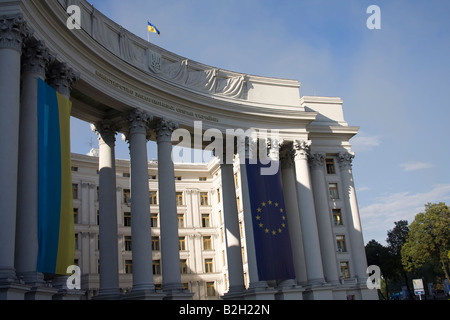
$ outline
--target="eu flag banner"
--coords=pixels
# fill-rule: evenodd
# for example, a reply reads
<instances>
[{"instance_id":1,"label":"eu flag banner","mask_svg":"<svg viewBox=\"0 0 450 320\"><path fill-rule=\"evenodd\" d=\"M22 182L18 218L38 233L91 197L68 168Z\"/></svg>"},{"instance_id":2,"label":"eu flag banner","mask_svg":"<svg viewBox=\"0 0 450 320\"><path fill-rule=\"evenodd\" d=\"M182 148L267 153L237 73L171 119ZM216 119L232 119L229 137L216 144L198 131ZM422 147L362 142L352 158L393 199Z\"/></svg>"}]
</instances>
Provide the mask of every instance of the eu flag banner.
<instances>
[{"instance_id":1,"label":"eu flag banner","mask_svg":"<svg viewBox=\"0 0 450 320\"><path fill-rule=\"evenodd\" d=\"M280 169L275 175L261 175L261 168L265 166L259 162L256 164L250 164L247 159L246 167L252 217L255 246L257 265L259 280L280 280L295 279L295 275L287 221Z\"/></svg>"},{"instance_id":2,"label":"eu flag banner","mask_svg":"<svg viewBox=\"0 0 450 320\"><path fill-rule=\"evenodd\" d=\"M38 176L38 237L39 247L37 267L38 272L65 275L68 266L73 265L75 248L74 219L71 168L70 141L70 124L71 102L48 85L43 80L39 80L38 87Z\"/></svg>"}]
</instances>

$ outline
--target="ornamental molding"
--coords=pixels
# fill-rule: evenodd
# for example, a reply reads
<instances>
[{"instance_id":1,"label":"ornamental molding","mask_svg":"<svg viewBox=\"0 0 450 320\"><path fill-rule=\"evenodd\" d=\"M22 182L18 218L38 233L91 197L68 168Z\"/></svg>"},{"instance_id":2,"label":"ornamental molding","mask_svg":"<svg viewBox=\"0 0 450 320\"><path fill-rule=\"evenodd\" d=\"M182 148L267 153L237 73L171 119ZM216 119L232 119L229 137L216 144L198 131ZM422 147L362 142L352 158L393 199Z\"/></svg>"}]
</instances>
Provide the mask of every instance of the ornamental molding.
<instances>
[{"instance_id":1,"label":"ornamental molding","mask_svg":"<svg viewBox=\"0 0 450 320\"><path fill-rule=\"evenodd\" d=\"M47 76L47 81L51 87L66 97L70 97L71 88L72 84L80 78L80 74L76 72L70 67L65 63L56 61L51 63L48 69Z\"/></svg>"},{"instance_id":2,"label":"ornamental molding","mask_svg":"<svg viewBox=\"0 0 450 320\"><path fill-rule=\"evenodd\" d=\"M39 75L45 77L46 72L50 63L54 58L50 53L43 41L39 40L32 39L25 43L25 47L22 53L22 73L34 73Z\"/></svg>"},{"instance_id":3,"label":"ornamental molding","mask_svg":"<svg viewBox=\"0 0 450 320\"><path fill-rule=\"evenodd\" d=\"M0 49L9 48L14 49L20 52L23 46L24 40L32 36L32 32L27 25L20 13L15 15L6 15L0 16Z\"/></svg>"},{"instance_id":4,"label":"ornamental molding","mask_svg":"<svg viewBox=\"0 0 450 320\"><path fill-rule=\"evenodd\" d=\"M93 124L91 124L91 130L97 134L98 135L99 143L103 142L112 147L115 145L116 137L115 139L116 134L119 129L119 126L115 123L108 119L106 119Z\"/></svg>"},{"instance_id":5,"label":"ornamental molding","mask_svg":"<svg viewBox=\"0 0 450 320\"><path fill-rule=\"evenodd\" d=\"M168 120L164 118L162 118L157 121L156 126L156 133L157 141L158 143L163 142L171 142L172 138L172 134L174 130L178 129L179 126L178 123Z\"/></svg>"},{"instance_id":6,"label":"ornamental molding","mask_svg":"<svg viewBox=\"0 0 450 320\"><path fill-rule=\"evenodd\" d=\"M310 166L314 169L319 169L324 167L325 161L325 154L321 153L313 153L315 154L310 154L309 157L308 156Z\"/></svg>"},{"instance_id":7,"label":"ornamental molding","mask_svg":"<svg viewBox=\"0 0 450 320\"><path fill-rule=\"evenodd\" d=\"M293 145L295 152L295 160L308 160L308 157L310 153L310 149L311 147L312 141L308 140L295 140L293 144Z\"/></svg>"},{"instance_id":8,"label":"ornamental molding","mask_svg":"<svg viewBox=\"0 0 450 320\"><path fill-rule=\"evenodd\" d=\"M344 152L342 152L337 155L338 162L341 169L351 169L353 160L355 156L354 153Z\"/></svg>"}]
</instances>

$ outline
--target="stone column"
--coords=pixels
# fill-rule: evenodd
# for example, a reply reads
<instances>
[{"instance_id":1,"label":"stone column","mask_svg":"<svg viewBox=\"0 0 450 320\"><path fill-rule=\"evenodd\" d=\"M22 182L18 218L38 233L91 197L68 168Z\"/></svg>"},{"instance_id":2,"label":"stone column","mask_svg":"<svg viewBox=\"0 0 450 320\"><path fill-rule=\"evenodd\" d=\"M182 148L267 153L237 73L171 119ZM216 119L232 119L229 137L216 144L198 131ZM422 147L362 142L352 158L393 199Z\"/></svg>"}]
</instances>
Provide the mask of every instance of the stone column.
<instances>
[{"instance_id":1,"label":"stone column","mask_svg":"<svg viewBox=\"0 0 450 320\"><path fill-rule=\"evenodd\" d=\"M100 287L98 299L116 299L120 298L120 294L118 270L118 247L117 214L116 181L115 154L115 137L117 129L111 121L104 120L91 126L92 130L97 132L99 139L99 194L98 198L99 204L99 243L100 265Z\"/></svg>"},{"instance_id":2,"label":"stone column","mask_svg":"<svg viewBox=\"0 0 450 320\"><path fill-rule=\"evenodd\" d=\"M37 272L38 241L38 118L37 114L38 80L45 79L46 68L51 58L48 50L41 41L31 40L27 43L22 59L22 85L20 119L20 124L18 174L16 234L15 263L17 274L24 278L25 283L33 286L42 286L44 282L43 274Z\"/></svg>"},{"instance_id":3,"label":"stone column","mask_svg":"<svg viewBox=\"0 0 450 320\"><path fill-rule=\"evenodd\" d=\"M285 203L291 244L292 248L293 260L297 283L301 285L307 285L307 279L304 244L303 240L302 233L299 209L297 198L296 184L294 164L294 155L295 155L291 142L290 144L286 143L281 146L280 154L281 166L281 172L283 184L284 197Z\"/></svg>"},{"instance_id":4,"label":"stone column","mask_svg":"<svg viewBox=\"0 0 450 320\"><path fill-rule=\"evenodd\" d=\"M167 295L167 299L176 299L182 296L183 292L181 283L180 262L177 212L174 167L172 156L172 132L178 128L178 124L165 119L160 119L156 124L156 129L158 152L158 177L160 220L160 227L162 271L162 289Z\"/></svg>"},{"instance_id":5,"label":"stone column","mask_svg":"<svg viewBox=\"0 0 450 320\"><path fill-rule=\"evenodd\" d=\"M342 185L342 195L346 210L346 219L349 226L349 235L350 237L349 242L351 250L351 254L353 261L354 272L360 284L365 285L367 277L367 263L363 238L359 212L352 172L352 162L354 158L353 154L347 152L343 153L339 153L337 157L340 169Z\"/></svg>"},{"instance_id":6,"label":"stone column","mask_svg":"<svg viewBox=\"0 0 450 320\"><path fill-rule=\"evenodd\" d=\"M146 297L148 293L154 293L155 289L153 281L150 218L149 186L148 179L147 137L148 123L152 117L140 110L135 109L128 115L129 129L128 139L130 151L131 179L131 220L132 242L133 274L133 288L130 297L142 299Z\"/></svg>"},{"instance_id":7,"label":"stone column","mask_svg":"<svg viewBox=\"0 0 450 320\"><path fill-rule=\"evenodd\" d=\"M224 223L225 229L225 236L227 251L228 274L229 282L229 289L224 298L232 298L236 296L242 295L245 289L243 270L243 264L241 250L241 246L239 226L239 221L237 207L235 182L234 181L233 163L225 163L226 158L224 154L223 160L220 166L221 171Z\"/></svg>"},{"instance_id":8,"label":"stone column","mask_svg":"<svg viewBox=\"0 0 450 320\"><path fill-rule=\"evenodd\" d=\"M325 154L320 153L316 153L309 156L310 161L312 182L314 197L316 212L316 216L319 234L320 244L320 249L323 263L324 273L327 282L334 285L339 284L339 276L338 269L335 246L335 240L332 227L332 218L328 198L328 190L325 178Z\"/></svg>"},{"instance_id":9,"label":"stone column","mask_svg":"<svg viewBox=\"0 0 450 320\"><path fill-rule=\"evenodd\" d=\"M308 157L311 141L304 141L294 140L295 160L295 165L297 188L297 196L299 207L301 222L301 226L304 244L305 256L308 281L308 285L314 286L321 285L325 283L321 256L320 251L320 245L316 218L316 214L309 170L308 161Z\"/></svg>"},{"instance_id":10,"label":"stone column","mask_svg":"<svg viewBox=\"0 0 450 320\"><path fill-rule=\"evenodd\" d=\"M64 96L68 99L70 99L71 87L73 83L79 79L80 75L77 73L65 63L56 61L51 63L47 74L47 80L48 84L58 92Z\"/></svg>"},{"instance_id":11,"label":"stone column","mask_svg":"<svg viewBox=\"0 0 450 320\"><path fill-rule=\"evenodd\" d=\"M0 16L0 119L0 123L4 136L0 141L0 150L2 150L0 157L0 238L0 283L10 283L15 281L16 277L14 264L16 220L18 159L20 94L21 60L22 47L24 38L28 37L30 33L21 15Z\"/></svg>"}]
</instances>

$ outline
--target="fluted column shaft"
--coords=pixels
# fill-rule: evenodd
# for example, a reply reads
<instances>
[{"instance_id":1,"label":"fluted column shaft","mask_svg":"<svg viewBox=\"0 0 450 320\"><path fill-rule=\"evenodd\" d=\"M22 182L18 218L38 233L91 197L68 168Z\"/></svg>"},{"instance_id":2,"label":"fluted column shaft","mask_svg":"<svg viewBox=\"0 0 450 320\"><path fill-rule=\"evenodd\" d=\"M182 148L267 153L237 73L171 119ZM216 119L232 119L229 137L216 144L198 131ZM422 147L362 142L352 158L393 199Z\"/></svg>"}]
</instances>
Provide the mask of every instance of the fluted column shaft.
<instances>
[{"instance_id":1,"label":"fluted column shaft","mask_svg":"<svg viewBox=\"0 0 450 320\"><path fill-rule=\"evenodd\" d=\"M150 217L149 189L148 178L147 136L148 123L150 118L147 114L136 109L128 115L129 127L129 138L131 174L131 218L132 240L133 276L133 291L148 290L154 290L152 267L152 255L151 240Z\"/></svg>"},{"instance_id":2,"label":"fluted column shaft","mask_svg":"<svg viewBox=\"0 0 450 320\"><path fill-rule=\"evenodd\" d=\"M352 163L354 156L353 154L347 152L338 154L338 161L340 169L343 191L342 189L344 203L346 208L347 219L349 227L348 232L349 230L351 252L353 261L354 272L360 283L365 284L367 277L366 271L367 269L367 263L363 238L359 212L352 172Z\"/></svg>"},{"instance_id":3,"label":"fluted column shaft","mask_svg":"<svg viewBox=\"0 0 450 320\"><path fill-rule=\"evenodd\" d=\"M38 119L37 112L38 90L38 79L45 79L46 68L50 60L50 56L42 41L33 41L27 42L27 46L23 54L22 65L22 90L21 99L19 148L17 204L15 263L17 274L24 278L25 283L36 285L43 283L43 274L37 272L38 240Z\"/></svg>"},{"instance_id":4,"label":"fluted column shaft","mask_svg":"<svg viewBox=\"0 0 450 320\"><path fill-rule=\"evenodd\" d=\"M311 173L317 221L320 243L320 248L323 264L324 274L328 283L337 284L339 283L339 276L337 264L335 245L331 221L331 215L328 198L328 190L325 179L325 155L320 153L315 153L310 156Z\"/></svg>"},{"instance_id":5,"label":"fluted column shaft","mask_svg":"<svg viewBox=\"0 0 450 320\"><path fill-rule=\"evenodd\" d=\"M120 296L118 269L118 243L117 220L116 170L115 165L115 136L117 128L109 120L104 120L92 126L93 131L96 131L99 137L99 193L98 197L99 205L99 243L100 265L100 285L99 296L118 297Z\"/></svg>"},{"instance_id":6,"label":"fluted column shaft","mask_svg":"<svg viewBox=\"0 0 450 320\"><path fill-rule=\"evenodd\" d=\"M295 166L297 186L297 196L301 220L301 226L304 244L308 282L309 285L320 285L325 282L324 278L321 255L319 250L320 246L317 224L314 200L313 195L310 175L308 161L309 148L311 143L310 141L294 141L295 157Z\"/></svg>"},{"instance_id":7,"label":"fluted column shaft","mask_svg":"<svg viewBox=\"0 0 450 320\"><path fill-rule=\"evenodd\" d=\"M158 152L158 175L159 197L161 241L162 277L163 291L169 292L182 291L179 250L178 226L174 166L172 156L172 133L178 126L177 124L161 118L156 125Z\"/></svg>"},{"instance_id":8,"label":"fluted column shaft","mask_svg":"<svg viewBox=\"0 0 450 320\"><path fill-rule=\"evenodd\" d=\"M15 270L14 266L16 222L18 161L19 129L20 91L21 63L21 56L23 40L30 34L21 15L15 15L13 16L0 16L0 127L5 135L0 141L0 150L2 150L0 157L0 229L0 282L6 281L9 282L15 280Z\"/></svg>"}]
</instances>

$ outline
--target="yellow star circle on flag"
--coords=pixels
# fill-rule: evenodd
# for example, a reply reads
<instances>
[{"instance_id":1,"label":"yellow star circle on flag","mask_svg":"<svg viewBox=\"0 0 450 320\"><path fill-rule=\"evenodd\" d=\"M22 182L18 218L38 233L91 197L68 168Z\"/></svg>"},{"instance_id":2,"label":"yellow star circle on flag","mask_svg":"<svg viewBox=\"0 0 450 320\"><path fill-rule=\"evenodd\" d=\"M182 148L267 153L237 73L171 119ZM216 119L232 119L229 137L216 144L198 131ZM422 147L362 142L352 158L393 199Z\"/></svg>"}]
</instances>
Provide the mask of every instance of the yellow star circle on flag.
<instances>
[{"instance_id":1,"label":"yellow star circle on flag","mask_svg":"<svg viewBox=\"0 0 450 320\"><path fill-rule=\"evenodd\" d=\"M262 205L256 209L257 214L255 218L258 222L259 229L263 230L265 234L270 234L274 236L281 234L286 227L286 217L285 212L283 208L279 208L279 202L273 202L271 199L266 202L263 201L260 205ZM268 223L265 218L268 214L279 213L281 214L281 218L282 222L279 226L275 226L273 229L268 227Z\"/></svg>"}]
</instances>

